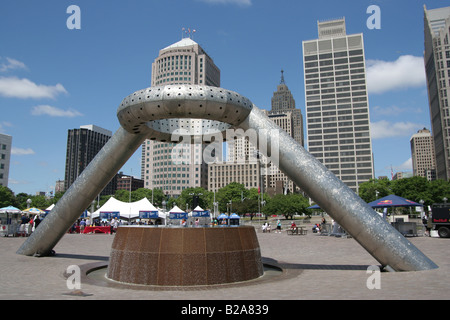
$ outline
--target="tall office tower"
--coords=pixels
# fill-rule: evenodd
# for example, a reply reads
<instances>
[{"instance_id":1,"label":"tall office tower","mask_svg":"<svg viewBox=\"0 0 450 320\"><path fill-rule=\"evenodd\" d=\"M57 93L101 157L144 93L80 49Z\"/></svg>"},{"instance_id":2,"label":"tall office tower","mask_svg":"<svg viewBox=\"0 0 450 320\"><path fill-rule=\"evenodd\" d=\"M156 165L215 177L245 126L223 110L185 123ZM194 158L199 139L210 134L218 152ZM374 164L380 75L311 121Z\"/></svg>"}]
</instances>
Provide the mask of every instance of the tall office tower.
<instances>
[{"instance_id":1,"label":"tall office tower","mask_svg":"<svg viewBox=\"0 0 450 320\"><path fill-rule=\"evenodd\" d=\"M277 91L274 92L271 101L271 111L269 111L269 115L283 114L291 111L293 123L292 131L293 129L292 137L300 144L304 146L303 120L303 116L300 109L297 109L296 106L295 101L291 92L287 86L284 79L284 71L282 70L281 80L279 85L277 87Z\"/></svg>"},{"instance_id":2,"label":"tall office tower","mask_svg":"<svg viewBox=\"0 0 450 320\"><path fill-rule=\"evenodd\" d=\"M79 127L81 129L72 129L68 130L67 151L66 156L65 179L64 184L65 190L67 190L108 141L112 137L112 132L94 125L87 125ZM114 179L104 189L101 194L104 195L110 195L115 193Z\"/></svg>"},{"instance_id":3,"label":"tall office tower","mask_svg":"<svg viewBox=\"0 0 450 320\"><path fill-rule=\"evenodd\" d=\"M369 108L366 84L366 74L363 38L362 34L346 35L345 18L337 20L318 22L319 39L303 42L304 75L307 128L307 141L308 151L313 155L354 191L358 193L359 185L374 177L372 146L369 123Z\"/></svg>"},{"instance_id":4,"label":"tall office tower","mask_svg":"<svg viewBox=\"0 0 450 320\"><path fill-rule=\"evenodd\" d=\"M2 134L0 134L0 186L4 186L8 187L9 174L10 166L10 160L12 145L12 137L8 135Z\"/></svg>"},{"instance_id":5,"label":"tall office tower","mask_svg":"<svg viewBox=\"0 0 450 320\"><path fill-rule=\"evenodd\" d=\"M277 87L277 91L274 92L271 101L271 109L268 113L269 118L273 121L291 136L300 144L304 147L303 124L303 117L300 109L296 108L295 101L291 92L285 83L284 72L282 69L280 83ZM272 165L267 169L266 187L268 191L272 191L274 193L278 193L284 189L284 192L292 192L297 191L297 187L293 183L286 175L279 170L277 166ZM282 181L282 186L278 185Z\"/></svg>"},{"instance_id":6,"label":"tall office tower","mask_svg":"<svg viewBox=\"0 0 450 320\"><path fill-rule=\"evenodd\" d=\"M172 161L172 152L176 143L146 140L142 146L141 177L145 183L145 188L155 188L162 189L165 194L172 196L179 196L184 189L191 187L207 187L207 165L203 160L203 148L201 144L183 145L183 155L178 157L183 163L179 161ZM211 58L197 43L190 38L183 39L159 51L159 55L152 64L152 78L151 86L175 85L180 84L203 85L220 87L220 71ZM201 128L204 120L196 119L189 119L190 124Z\"/></svg>"},{"instance_id":7,"label":"tall office tower","mask_svg":"<svg viewBox=\"0 0 450 320\"><path fill-rule=\"evenodd\" d=\"M410 140L412 160L413 172L413 176L420 176L425 177L429 180L435 180L435 170L436 166L434 148L433 138L429 129L424 128L412 136Z\"/></svg>"},{"instance_id":8,"label":"tall office tower","mask_svg":"<svg viewBox=\"0 0 450 320\"><path fill-rule=\"evenodd\" d=\"M424 47L425 45L424 59L427 81L431 124L431 128L433 136L436 160L436 173L437 179L450 180L450 114L448 101L450 92L450 7L428 10L424 7Z\"/></svg>"}]
</instances>

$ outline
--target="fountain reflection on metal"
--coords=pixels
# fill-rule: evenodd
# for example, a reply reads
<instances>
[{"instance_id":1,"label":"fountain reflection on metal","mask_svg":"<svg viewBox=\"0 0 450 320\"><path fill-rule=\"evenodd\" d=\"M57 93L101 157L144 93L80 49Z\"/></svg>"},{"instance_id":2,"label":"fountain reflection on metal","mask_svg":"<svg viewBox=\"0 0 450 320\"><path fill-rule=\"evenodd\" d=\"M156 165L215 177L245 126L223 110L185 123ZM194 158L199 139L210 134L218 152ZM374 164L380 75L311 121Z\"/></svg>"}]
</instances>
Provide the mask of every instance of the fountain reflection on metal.
<instances>
[{"instance_id":1,"label":"fountain reflection on metal","mask_svg":"<svg viewBox=\"0 0 450 320\"><path fill-rule=\"evenodd\" d=\"M123 100L117 112L121 127L94 160L66 193L32 236L23 244L18 253L28 255L49 253L65 232L133 153L145 138L161 141L170 141L174 131L182 129L184 135L189 135L194 141L196 136L207 136L216 137L218 132L224 134L227 129L238 128L260 132L264 130L275 130L278 134L265 136L265 147L261 148L260 138L257 134L257 142L261 152L267 156L268 150L278 149L278 167L289 177L334 219L376 259L389 270L402 271L425 270L437 268L435 264L397 231L386 222L370 207L323 165L276 125L246 98L234 92L214 87L186 85L153 87L135 92ZM205 119L201 127L193 126L190 119Z\"/></svg>"}]
</instances>

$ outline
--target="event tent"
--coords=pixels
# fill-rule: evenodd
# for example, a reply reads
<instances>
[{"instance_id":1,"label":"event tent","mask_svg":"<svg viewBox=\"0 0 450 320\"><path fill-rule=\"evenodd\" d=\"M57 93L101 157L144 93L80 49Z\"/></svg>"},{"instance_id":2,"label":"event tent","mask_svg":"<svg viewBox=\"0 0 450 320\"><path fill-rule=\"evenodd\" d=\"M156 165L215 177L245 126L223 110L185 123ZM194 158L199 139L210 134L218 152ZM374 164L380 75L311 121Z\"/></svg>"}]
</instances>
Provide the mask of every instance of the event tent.
<instances>
[{"instance_id":1,"label":"event tent","mask_svg":"<svg viewBox=\"0 0 450 320\"><path fill-rule=\"evenodd\" d=\"M196 217L208 217L210 216L209 211L203 209L199 206L197 206L190 214L189 212L189 216Z\"/></svg>"},{"instance_id":2,"label":"event tent","mask_svg":"<svg viewBox=\"0 0 450 320\"><path fill-rule=\"evenodd\" d=\"M19 209L15 207L11 206L8 206L0 209L0 213L21 213L23 212Z\"/></svg>"},{"instance_id":3,"label":"event tent","mask_svg":"<svg viewBox=\"0 0 450 320\"><path fill-rule=\"evenodd\" d=\"M101 217L103 213L104 214L108 214L115 213L112 215L118 215L122 218L130 219L133 218L139 218L140 211L158 211L158 215L161 219L166 217L163 213L159 213L159 210L153 206L147 198L144 198L138 201L129 203L118 200L113 197L111 197L104 205L92 214L93 218Z\"/></svg>"},{"instance_id":4,"label":"event tent","mask_svg":"<svg viewBox=\"0 0 450 320\"><path fill-rule=\"evenodd\" d=\"M34 208L28 208L24 210L23 211L23 212L31 214L35 214L36 215L45 213L45 211L38 209L40 208L36 208L32 207Z\"/></svg>"},{"instance_id":5,"label":"event tent","mask_svg":"<svg viewBox=\"0 0 450 320\"><path fill-rule=\"evenodd\" d=\"M373 208L379 208L400 207L406 207L423 206L423 205L407 199L394 195L389 195L387 196L379 199L369 203L367 204ZM320 209L320 208L317 204L312 206L308 207L308 209Z\"/></svg>"},{"instance_id":6,"label":"event tent","mask_svg":"<svg viewBox=\"0 0 450 320\"><path fill-rule=\"evenodd\" d=\"M410 207L423 206L423 205L407 199L394 195L389 195L387 196L379 199L372 202L368 203L370 207L377 208L400 207Z\"/></svg>"},{"instance_id":7,"label":"event tent","mask_svg":"<svg viewBox=\"0 0 450 320\"><path fill-rule=\"evenodd\" d=\"M172 219L187 219L188 214L184 211L179 208L180 207L174 206L169 212L169 218Z\"/></svg>"}]
</instances>

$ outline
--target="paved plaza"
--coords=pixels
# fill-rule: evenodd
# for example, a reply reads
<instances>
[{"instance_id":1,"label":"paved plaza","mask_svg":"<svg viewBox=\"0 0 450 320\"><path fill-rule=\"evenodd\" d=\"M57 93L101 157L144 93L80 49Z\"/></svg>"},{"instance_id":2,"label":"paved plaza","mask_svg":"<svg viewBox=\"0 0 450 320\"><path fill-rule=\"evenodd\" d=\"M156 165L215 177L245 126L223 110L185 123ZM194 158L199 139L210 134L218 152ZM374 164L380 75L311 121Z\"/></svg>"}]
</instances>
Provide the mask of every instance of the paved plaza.
<instances>
[{"instance_id":1,"label":"paved plaza","mask_svg":"<svg viewBox=\"0 0 450 320\"><path fill-rule=\"evenodd\" d=\"M15 253L26 238L0 238L0 299L48 300L53 299L101 300L128 299L171 300L290 300L304 299L313 300L341 299L345 300L378 299L394 300L401 299L450 299L450 293L450 257L449 253L450 239L433 238L420 236L407 238L440 267L429 271L390 273L380 273L380 289L368 289L368 279L374 274L366 272L370 265L378 265L377 261L370 255L353 238L339 238L314 234L309 231L307 235L289 235L285 233L263 233L258 229L258 237L264 262L282 267L284 271L247 283L209 287L160 289L136 287L118 287L102 285L100 281L82 277L81 292L68 289L64 275L69 266L76 265L84 268L95 265L107 264L114 235L100 234L66 234L55 247L56 256L39 258L20 255Z\"/></svg>"}]
</instances>

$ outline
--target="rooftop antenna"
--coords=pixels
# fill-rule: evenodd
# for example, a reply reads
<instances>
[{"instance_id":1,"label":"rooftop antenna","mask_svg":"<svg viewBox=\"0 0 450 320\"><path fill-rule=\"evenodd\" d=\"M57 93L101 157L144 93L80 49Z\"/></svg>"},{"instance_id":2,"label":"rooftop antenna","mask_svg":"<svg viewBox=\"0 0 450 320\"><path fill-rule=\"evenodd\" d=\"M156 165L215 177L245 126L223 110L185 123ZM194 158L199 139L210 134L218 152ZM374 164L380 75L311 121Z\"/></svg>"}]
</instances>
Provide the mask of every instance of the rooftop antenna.
<instances>
[{"instance_id":1,"label":"rooftop antenna","mask_svg":"<svg viewBox=\"0 0 450 320\"><path fill-rule=\"evenodd\" d=\"M182 36L181 38L183 39L189 37L187 38L192 39L194 38L194 33L195 35L196 31L195 29L191 30L192 29L188 28L187 29L183 27L182 30Z\"/></svg>"},{"instance_id":2,"label":"rooftop antenna","mask_svg":"<svg viewBox=\"0 0 450 320\"><path fill-rule=\"evenodd\" d=\"M284 71L282 68L281 73L281 79L280 84L285 84L284 75Z\"/></svg>"}]
</instances>

